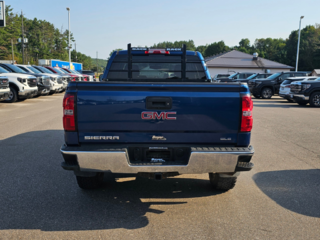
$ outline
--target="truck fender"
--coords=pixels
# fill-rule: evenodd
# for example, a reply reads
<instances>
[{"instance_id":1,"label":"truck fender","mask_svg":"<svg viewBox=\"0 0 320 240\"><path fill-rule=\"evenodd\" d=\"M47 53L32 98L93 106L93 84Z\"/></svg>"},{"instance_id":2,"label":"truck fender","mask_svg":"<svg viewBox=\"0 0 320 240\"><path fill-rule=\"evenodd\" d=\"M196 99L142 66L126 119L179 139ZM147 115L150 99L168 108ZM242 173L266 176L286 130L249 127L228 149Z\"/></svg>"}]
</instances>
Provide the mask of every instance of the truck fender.
<instances>
[{"instance_id":1,"label":"truck fender","mask_svg":"<svg viewBox=\"0 0 320 240\"><path fill-rule=\"evenodd\" d=\"M14 88L18 93L20 90L19 88L15 83L9 82L9 87L10 87Z\"/></svg>"},{"instance_id":2,"label":"truck fender","mask_svg":"<svg viewBox=\"0 0 320 240\"><path fill-rule=\"evenodd\" d=\"M317 87L315 88L307 95L310 96L315 92L316 92L320 91L320 87Z\"/></svg>"}]
</instances>

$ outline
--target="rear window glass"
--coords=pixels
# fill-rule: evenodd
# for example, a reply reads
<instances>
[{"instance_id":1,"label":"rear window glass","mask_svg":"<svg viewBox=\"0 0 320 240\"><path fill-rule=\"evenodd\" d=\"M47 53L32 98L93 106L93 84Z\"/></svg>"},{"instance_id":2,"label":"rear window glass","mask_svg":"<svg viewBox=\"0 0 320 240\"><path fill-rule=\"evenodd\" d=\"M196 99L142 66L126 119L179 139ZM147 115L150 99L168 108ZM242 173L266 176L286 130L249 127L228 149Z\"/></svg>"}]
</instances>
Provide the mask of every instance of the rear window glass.
<instances>
[{"instance_id":1,"label":"rear window glass","mask_svg":"<svg viewBox=\"0 0 320 240\"><path fill-rule=\"evenodd\" d=\"M285 80L281 83L284 84L282 85L289 84L293 81L291 80Z\"/></svg>"},{"instance_id":2,"label":"rear window glass","mask_svg":"<svg viewBox=\"0 0 320 240\"><path fill-rule=\"evenodd\" d=\"M282 83L285 84L290 84L292 82L297 81L301 81L305 78L301 78L297 79L293 79L289 80L288 79L283 81Z\"/></svg>"},{"instance_id":3,"label":"rear window glass","mask_svg":"<svg viewBox=\"0 0 320 240\"><path fill-rule=\"evenodd\" d=\"M182 63L181 56L163 55L132 55L132 79L140 79L144 80L151 79L182 79ZM107 78L109 80L123 80L128 79L128 55L117 55L111 65ZM206 76L204 67L198 56L187 56L186 63L186 79L202 81L206 79Z\"/></svg>"}]
</instances>

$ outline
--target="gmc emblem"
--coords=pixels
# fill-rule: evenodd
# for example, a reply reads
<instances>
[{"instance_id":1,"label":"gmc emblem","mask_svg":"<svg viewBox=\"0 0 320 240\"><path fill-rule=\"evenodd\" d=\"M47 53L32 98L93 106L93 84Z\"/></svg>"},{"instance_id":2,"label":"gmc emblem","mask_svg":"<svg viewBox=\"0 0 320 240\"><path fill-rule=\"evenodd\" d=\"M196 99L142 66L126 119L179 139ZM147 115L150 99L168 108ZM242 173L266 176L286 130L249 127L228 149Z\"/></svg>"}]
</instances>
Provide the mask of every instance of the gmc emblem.
<instances>
[{"instance_id":1,"label":"gmc emblem","mask_svg":"<svg viewBox=\"0 0 320 240\"><path fill-rule=\"evenodd\" d=\"M159 113L155 112L142 112L141 114L141 118L144 120L151 120L155 119L162 120L160 119L167 120L176 120L176 117L170 116L168 115L176 115L176 112L163 112Z\"/></svg>"}]
</instances>

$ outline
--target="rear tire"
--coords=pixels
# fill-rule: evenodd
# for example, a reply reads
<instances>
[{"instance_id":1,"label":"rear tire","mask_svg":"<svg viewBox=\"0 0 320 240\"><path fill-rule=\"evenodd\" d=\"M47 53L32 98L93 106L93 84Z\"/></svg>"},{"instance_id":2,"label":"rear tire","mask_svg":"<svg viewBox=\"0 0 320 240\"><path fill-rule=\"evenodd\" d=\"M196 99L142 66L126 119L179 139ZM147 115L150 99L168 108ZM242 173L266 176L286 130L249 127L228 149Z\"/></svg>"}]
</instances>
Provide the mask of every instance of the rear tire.
<instances>
[{"instance_id":1,"label":"rear tire","mask_svg":"<svg viewBox=\"0 0 320 240\"><path fill-rule=\"evenodd\" d=\"M286 100L290 103L294 103L294 101L290 99L288 99Z\"/></svg>"},{"instance_id":2,"label":"rear tire","mask_svg":"<svg viewBox=\"0 0 320 240\"><path fill-rule=\"evenodd\" d=\"M209 176L210 182L214 189L220 190L227 191L234 188L235 185L237 180L237 177L222 177L217 173L209 173Z\"/></svg>"},{"instance_id":3,"label":"rear tire","mask_svg":"<svg viewBox=\"0 0 320 240\"><path fill-rule=\"evenodd\" d=\"M96 176L92 177L90 177L76 176L77 182L79 187L85 190L89 190L98 188L102 185L103 181L103 178L104 174L102 173L97 173Z\"/></svg>"},{"instance_id":4,"label":"rear tire","mask_svg":"<svg viewBox=\"0 0 320 240\"><path fill-rule=\"evenodd\" d=\"M271 99L271 98L273 94L273 92L271 88L267 87L266 87L262 89L261 94L260 94L263 99Z\"/></svg>"},{"instance_id":5,"label":"rear tire","mask_svg":"<svg viewBox=\"0 0 320 240\"><path fill-rule=\"evenodd\" d=\"M315 107L320 107L320 92L316 92L311 95L309 100L310 106Z\"/></svg>"},{"instance_id":6,"label":"rear tire","mask_svg":"<svg viewBox=\"0 0 320 240\"><path fill-rule=\"evenodd\" d=\"M18 99L18 94L15 88L11 87L10 86L9 98L3 102L11 103L16 102Z\"/></svg>"}]
</instances>

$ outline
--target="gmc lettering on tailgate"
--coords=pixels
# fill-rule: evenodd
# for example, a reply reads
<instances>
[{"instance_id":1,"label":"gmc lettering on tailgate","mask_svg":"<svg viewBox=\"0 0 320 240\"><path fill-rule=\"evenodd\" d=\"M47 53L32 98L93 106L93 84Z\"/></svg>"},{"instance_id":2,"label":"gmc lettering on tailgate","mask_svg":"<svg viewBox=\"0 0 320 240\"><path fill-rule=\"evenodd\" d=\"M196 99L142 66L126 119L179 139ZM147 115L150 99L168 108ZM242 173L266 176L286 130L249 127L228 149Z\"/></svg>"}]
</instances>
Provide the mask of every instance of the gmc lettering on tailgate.
<instances>
[{"instance_id":1,"label":"gmc lettering on tailgate","mask_svg":"<svg viewBox=\"0 0 320 240\"><path fill-rule=\"evenodd\" d=\"M152 120L156 119L161 120L161 119L166 120L176 120L177 118L171 115L176 115L176 112L159 112L161 113L155 112L142 112L141 114L141 118L144 120Z\"/></svg>"}]
</instances>

